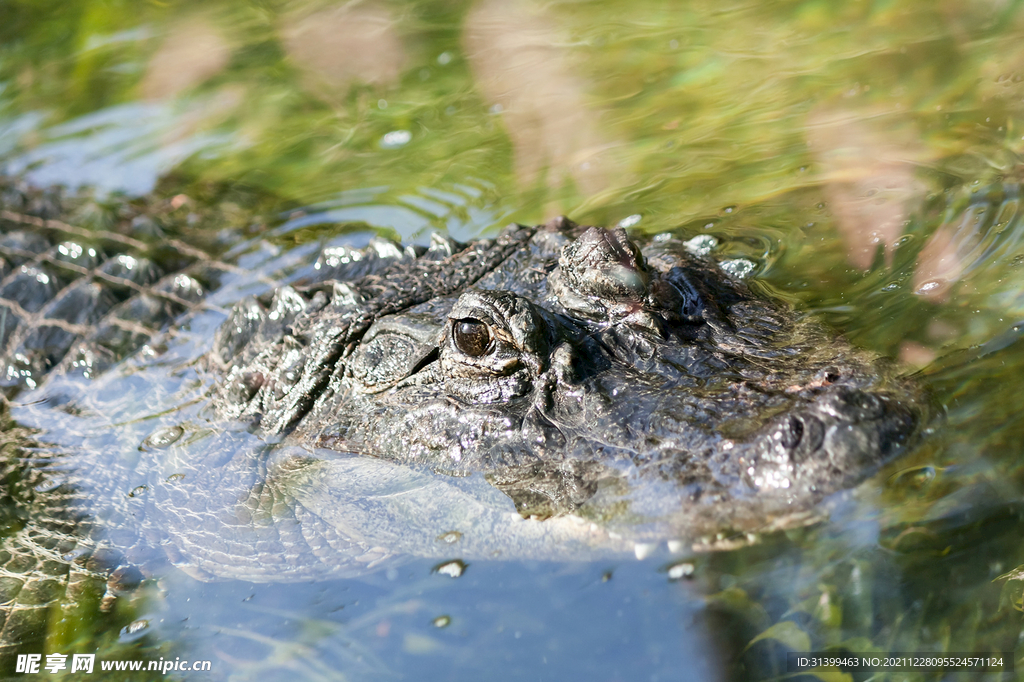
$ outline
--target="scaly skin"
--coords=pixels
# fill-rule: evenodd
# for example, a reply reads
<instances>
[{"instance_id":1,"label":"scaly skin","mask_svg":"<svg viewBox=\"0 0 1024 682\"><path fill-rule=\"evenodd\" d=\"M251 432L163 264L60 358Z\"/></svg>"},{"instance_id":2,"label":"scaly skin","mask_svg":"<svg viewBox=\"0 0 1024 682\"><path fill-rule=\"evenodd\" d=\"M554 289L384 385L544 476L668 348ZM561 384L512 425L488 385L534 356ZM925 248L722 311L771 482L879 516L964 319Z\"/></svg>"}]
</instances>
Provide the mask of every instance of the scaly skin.
<instances>
[{"instance_id":1,"label":"scaly skin","mask_svg":"<svg viewBox=\"0 0 1024 682\"><path fill-rule=\"evenodd\" d=\"M197 576L277 580L353 574L400 555L446 556L453 551L437 537L456 538L461 557L583 558L630 550L636 541L740 536L806 522L828 495L852 486L912 445L927 415L921 393L886 365L777 303L763 299L676 238L664 236L641 248L620 229L582 228L562 218L534 228L511 226L494 239L462 244L437 236L428 250L376 242L363 251L325 250L313 268L286 253L256 272L178 242L72 228L58 200L5 188L0 293L3 391L13 400L5 474L17 490L4 505L20 520L6 538L0 558L0 602L5 602L0 645L12 647L56 604L74 601L73 586L106 579L106 602L139 577L132 567L164 559ZM127 211L124 224L146 224L158 208ZM178 361L159 363L161 343L178 350ZM218 314L224 319L214 338L202 332ZM100 449L95 431L110 422ZM30 438L18 424L43 430Z\"/></svg>"}]
</instances>

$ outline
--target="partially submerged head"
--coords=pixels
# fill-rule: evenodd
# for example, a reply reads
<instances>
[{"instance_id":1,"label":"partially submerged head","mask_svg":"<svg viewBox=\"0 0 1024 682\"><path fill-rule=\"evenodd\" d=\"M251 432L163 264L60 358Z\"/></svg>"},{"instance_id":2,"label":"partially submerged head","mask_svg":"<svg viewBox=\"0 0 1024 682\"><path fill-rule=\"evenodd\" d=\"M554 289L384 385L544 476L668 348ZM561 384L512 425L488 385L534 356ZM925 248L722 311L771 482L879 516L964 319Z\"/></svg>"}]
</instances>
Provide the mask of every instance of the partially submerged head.
<instances>
[{"instance_id":1,"label":"partially submerged head","mask_svg":"<svg viewBox=\"0 0 1024 682\"><path fill-rule=\"evenodd\" d=\"M257 419L266 433L291 430L316 447L366 455L454 475L480 473L511 497L523 515L547 516L573 511L602 517L667 518L690 529L762 526L779 516L813 508L824 495L849 487L907 448L926 418L920 392L885 364L782 306L755 294L711 260L691 254L686 243L666 235L640 249L623 230L581 229L562 219L536 231L515 227L495 239L402 258L381 272L348 283L326 282L302 292L284 286L266 305L251 300L237 308L213 356L230 363L228 377L214 406L222 416Z\"/></svg>"},{"instance_id":2,"label":"partially submerged head","mask_svg":"<svg viewBox=\"0 0 1024 682\"><path fill-rule=\"evenodd\" d=\"M563 232L538 232L511 273L481 279L472 288L375 320L333 381L331 389L299 427L321 446L412 463L451 473L482 472L514 499L522 512L544 515L577 509L613 480L631 486L648 481L675 492L673 505L689 508L699 517L728 517L732 508L760 514L766 498L784 506L816 499L857 482L904 449L919 429L924 414L917 395L879 362L777 304L758 297L711 262L691 255L680 241L665 238L652 244L645 255L623 230L588 229L574 239Z\"/></svg>"}]
</instances>

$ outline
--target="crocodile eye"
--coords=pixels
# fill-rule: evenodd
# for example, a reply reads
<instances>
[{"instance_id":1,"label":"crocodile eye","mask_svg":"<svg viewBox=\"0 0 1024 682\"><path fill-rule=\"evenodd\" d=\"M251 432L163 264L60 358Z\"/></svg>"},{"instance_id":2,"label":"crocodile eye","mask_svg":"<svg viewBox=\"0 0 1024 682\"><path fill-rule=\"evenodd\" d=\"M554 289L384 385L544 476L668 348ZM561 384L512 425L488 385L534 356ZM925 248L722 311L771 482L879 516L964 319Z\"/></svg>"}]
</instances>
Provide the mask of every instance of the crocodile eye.
<instances>
[{"instance_id":1,"label":"crocodile eye","mask_svg":"<svg viewBox=\"0 0 1024 682\"><path fill-rule=\"evenodd\" d=\"M453 329L453 338L455 346L463 353L472 357L479 357L485 355L491 348L491 337L487 325L477 319L469 318L464 318L454 321Z\"/></svg>"}]
</instances>

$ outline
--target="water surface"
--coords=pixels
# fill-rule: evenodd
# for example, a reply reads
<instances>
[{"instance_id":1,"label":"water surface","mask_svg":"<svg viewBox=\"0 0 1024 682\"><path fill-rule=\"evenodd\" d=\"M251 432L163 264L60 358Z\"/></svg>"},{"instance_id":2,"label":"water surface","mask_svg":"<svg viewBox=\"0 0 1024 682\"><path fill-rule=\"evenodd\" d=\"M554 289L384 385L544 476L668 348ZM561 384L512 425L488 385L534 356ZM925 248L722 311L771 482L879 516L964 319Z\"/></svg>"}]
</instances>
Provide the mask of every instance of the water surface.
<instances>
[{"instance_id":1,"label":"water surface","mask_svg":"<svg viewBox=\"0 0 1024 682\"><path fill-rule=\"evenodd\" d=\"M1022 636L1020 564L1024 564L1022 424L1018 408L1024 357L1024 250L1019 187L1024 130L1024 13L1016 2L658 2L462 1L138 3L127 0L31 1L0 6L0 163L41 186L56 183L94 193L100 206L150 191L218 205L230 224L196 225L183 236L231 252L252 266L291 253L296 273L325 242L361 244L375 233L424 244L435 230L468 240L513 221L540 222L562 212L581 222L625 226L639 234L707 235L717 254L751 276L756 286L820 317L854 342L895 359L929 385L944 416L923 445L841 499L827 523L761 538L751 547L711 554L658 546L641 561L475 561L455 580L421 559L348 580L279 585L200 581L174 570L154 577L110 614L54 618L45 652L95 652L105 658L200 658L213 660L212 679L710 679L782 679L785 650L914 651L1019 651ZM190 329L199 345L212 334L214 320ZM861 679L849 673L822 670L817 679ZM945 679L938 674L902 674L891 679ZM102 210L77 217L102 227ZM252 291L218 293L225 304Z\"/></svg>"}]
</instances>

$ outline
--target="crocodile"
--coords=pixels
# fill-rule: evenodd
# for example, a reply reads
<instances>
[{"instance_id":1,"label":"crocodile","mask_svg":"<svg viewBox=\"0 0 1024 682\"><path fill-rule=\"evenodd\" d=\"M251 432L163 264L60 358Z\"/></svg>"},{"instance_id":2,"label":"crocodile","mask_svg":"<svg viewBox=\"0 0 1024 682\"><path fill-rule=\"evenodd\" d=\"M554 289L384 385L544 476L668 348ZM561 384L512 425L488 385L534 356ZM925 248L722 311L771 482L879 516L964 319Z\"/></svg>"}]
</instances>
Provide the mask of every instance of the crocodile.
<instances>
[{"instance_id":1,"label":"crocodile","mask_svg":"<svg viewBox=\"0 0 1024 682\"><path fill-rule=\"evenodd\" d=\"M220 253L167 237L160 227L173 219L173 200L122 205L104 229L72 225L77 199L7 181L0 184L0 388L4 393L3 502L5 538L0 554L0 645L9 646L46 621L46 610L98 585L105 605L165 561L200 579L295 580L358 574L406 556L584 559L626 552L667 540L712 548L816 519L828 497L848 489L915 445L929 417L926 393L890 362L854 347L816 321L761 293L692 242L667 233L643 242L620 228L582 227L563 217L532 227L513 224L493 238L463 243L435 233L429 246L405 246L376 237L360 248L341 242L281 249L259 241Z\"/></svg>"}]
</instances>

